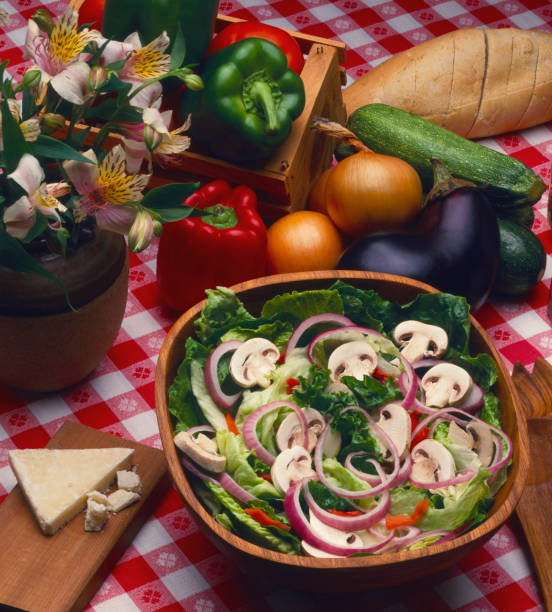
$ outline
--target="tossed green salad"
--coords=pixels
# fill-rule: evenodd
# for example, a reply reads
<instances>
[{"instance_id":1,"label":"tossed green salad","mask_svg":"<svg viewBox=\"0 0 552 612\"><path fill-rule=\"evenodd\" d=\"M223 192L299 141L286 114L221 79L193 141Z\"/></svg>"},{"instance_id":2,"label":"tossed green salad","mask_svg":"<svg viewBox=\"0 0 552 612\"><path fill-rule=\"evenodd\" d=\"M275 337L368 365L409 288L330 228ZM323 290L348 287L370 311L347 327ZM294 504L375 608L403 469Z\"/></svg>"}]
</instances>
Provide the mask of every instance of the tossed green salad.
<instances>
[{"instance_id":1,"label":"tossed green salad","mask_svg":"<svg viewBox=\"0 0 552 612\"><path fill-rule=\"evenodd\" d=\"M328 289L286 293L266 301L259 316L252 315L232 291L222 287L209 291L205 306L195 324L195 335L187 340L186 356L169 391L169 409L175 420L175 442L196 493L219 523L249 541L287 554L338 557L354 554L372 554L424 547L463 533L484 521L498 489L504 484L513 446L501 428L498 401L492 390L497 378L496 364L488 354L470 355L467 348L470 331L469 308L464 298L442 293L420 295L407 306L385 300L372 290L362 290L338 280Z\"/></svg>"}]
</instances>

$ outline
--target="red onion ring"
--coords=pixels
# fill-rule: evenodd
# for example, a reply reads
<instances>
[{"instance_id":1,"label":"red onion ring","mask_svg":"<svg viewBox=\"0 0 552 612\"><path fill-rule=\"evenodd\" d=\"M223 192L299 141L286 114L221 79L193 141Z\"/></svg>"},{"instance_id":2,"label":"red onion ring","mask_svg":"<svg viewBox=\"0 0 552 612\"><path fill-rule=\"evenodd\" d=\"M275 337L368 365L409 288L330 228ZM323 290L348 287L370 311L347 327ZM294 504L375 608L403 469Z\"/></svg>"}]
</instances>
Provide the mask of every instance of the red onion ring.
<instances>
[{"instance_id":1,"label":"red onion ring","mask_svg":"<svg viewBox=\"0 0 552 612\"><path fill-rule=\"evenodd\" d=\"M468 469L458 473L455 477L441 481L431 482L421 482L417 481L410 476L409 481L412 485L418 487L418 488L434 490L434 489L457 485L470 480L474 477L477 472L477 469Z\"/></svg>"},{"instance_id":2,"label":"red onion ring","mask_svg":"<svg viewBox=\"0 0 552 612\"><path fill-rule=\"evenodd\" d=\"M218 376L218 366L220 359L227 353L235 350L244 342L237 340L232 340L224 342L217 346L209 356L204 366L204 370L206 385L210 395L217 405L222 409L228 411L241 395L242 391L232 395L224 393L221 387Z\"/></svg>"},{"instance_id":3,"label":"red onion ring","mask_svg":"<svg viewBox=\"0 0 552 612\"><path fill-rule=\"evenodd\" d=\"M325 338L330 336L337 331L356 331L361 333L366 336L371 335L379 337L383 337L383 334L377 331L372 329L354 325L347 325L340 328L336 328L322 332L312 339L307 348L307 356L312 363L314 363L312 355L314 347L317 343Z\"/></svg>"},{"instance_id":4,"label":"red onion ring","mask_svg":"<svg viewBox=\"0 0 552 612\"><path fill-rule=\"evenodd\" d=\"M404 529L406 533L402 535L396 535L396 530L394 530L394 538L379 552L396 552L402 550L415 541L422 532L421 528L411 525L400 529Z\"/></svg>"},{"instance_id":5,"label":"red onion ring","mask_svg":"<svg viewBox=\"0 0 552 612\"><path fill-rule=\"evenodd\" d=\"M324 473L322 462L323 460L323 450L324 441L329 430L330 424L329 422L320 435L314 451L314 466L319 479L326 487L336 494L349 499L362 499L376 495L389 488L395 483L399 468L399 459L397 453L396 447L384 431L380 428L376 424L368 413L363 409L357 406L351 406L342 410L341 413L354 409L360 411L366 418L368 422L380 431L384 442L389 443L389 447L393 455L394 466L392 472L386 480L381 479L380 484L367 490L353 491L339 487L330 482ZM359 477L368 482L366 478L371 476L359 471Z\"/></svg>"},{"instance_id":6,"label":"red onion ring","mask_svg":"<svg viewBox=\"0 0 552 612\"><path fill-rule=\"evenodd\" d=\"M446 530L433 530L431 531L423 532L417 537L412 540L408 545L408 547L418 542L428 538L435 537L440 537L441 539L429 545L430 546L437 543L442 543L456 537L457 533Z\"/></svg>"},{"instance_id":7,"label":"red onion ring","mask_svg":"<svg viewBox=\"0 0 552 612\"><path fill-rule=\"evenodd\" d=\"M354 326L353 321L343 315L332 313L323 313L318 315L312 316L306 319L299 324L290 337L286 346L285 355L286 360L290 353L296 346L302 335L311 327L320 323L334 323L341 326Z\"/></svg>"},{"instance_id":8,"label":"red onion ring","mask_svg":"<svg viewBox=\"0 0 552 612\"><path fill-rule=\"evenodd\" d=\"M313 497L307 484L303 489L303 494L310 511L322 522L327 525L343 531L354 531L362 529L367 529L379 521L387 514L390 504L390 496L389 491L384 491L380 499L375 507L368 511L362 510L364 516L355 516L349 517L336 515L326 511L317 504Z\"/></svg>"},{"instance_id":9,"label":"red onion ring","mask_svg":"<svg viewBox=\"0 0 552 612\"><path fill-rule=\"evenodd\" d=\"M180 456L180 462L190 473L204 481L207 481L213 484L219 485L241 502L245 503L257 498L237 484L235 480L226 472L213 476L204 472L192 462L184 456Z\"/></svg>"},{"instance_id":10,"label":"red onion ring","mask_svg":"<svg viewBox=\"0 0 552 612\"><path fill-rule=\"evenodd\" d=\"M282 407L287 407L292 409L297 414L302 428L303 438L302 446L308 450L308 424L303 410L293 403L288 401L283 400L269 403L262 406L257 409L246 418L242 427L242 435L247 448L254 451L259 459L268 465L272 465L277 458L263 447L258 438L256 430L257 425L260 419L268 413L277 408Z\"/></svg>"},{"instance_id":11,"label":"red onion ring","mask_svg":"<svg viewBox=\"0 0 552 612\"><path fill-rule=\"evenodd\" d=\"M317 535L313 533L312 529L300 505L300 495L302 488L313 478L305 478L293 484L287 491L284 500L284 509L291 525L301 539L318 549L330 554L342 557L358 553L371 553L376 552L382 548L393 538L393 534L387 539L372 546L366 547L347 548L338 546L328 542Z\"/></svg>"}]
</instances>

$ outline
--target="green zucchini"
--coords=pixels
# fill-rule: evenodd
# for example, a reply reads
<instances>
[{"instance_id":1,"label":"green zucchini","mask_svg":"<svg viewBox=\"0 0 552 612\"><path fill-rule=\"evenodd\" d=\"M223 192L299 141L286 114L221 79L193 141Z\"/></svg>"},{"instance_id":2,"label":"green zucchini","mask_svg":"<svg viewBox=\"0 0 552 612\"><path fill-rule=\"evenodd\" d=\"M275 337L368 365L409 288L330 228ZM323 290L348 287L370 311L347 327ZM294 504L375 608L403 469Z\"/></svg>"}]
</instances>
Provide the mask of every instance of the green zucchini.
<instances>
[{"instance_id":1,"label":"green zucchini","mask_svg":"<svg viewBox=\"0 0 552 612\"><path fill-rule=\"evenodd\" d=\"M499 216L503 218L509 219L518 223L524 226L529 229L531 229L533 225L535 217L535 213L532 206L526 206L524 207L508 209L504 208L499 211Z\"/></svg>"},{"instance_id":2,"label":"green zucchini","mask_svg":"<svg viewBox=\"0 0 552 612\"><path fill-rule=\"evenodd\" d=\"M537 236L528 228L510 219L498 218L500 245L499 265L493 287L493 292L498 294L515 296L524 294L540 281L543 275L546 263L546 251Z\"/></svg>"},{"instance_id":3,"label":"green zucchini","mask_svg":"<svg viewBox=\"0 0 552 612\"><path fill-rule=\"evenodd\" d=\"M546 188L543 180L519 160L462 137L411 113L384 104L374 103L359 108L350 115L347 126L368 148L377 153L392 155L408 162L418 171L426 192L433 186L432 156L438 158L454 176L470 181L479 186L485 186L486 193L496 209L528 206L538 201ZM353 148L341 143L336 150L336 156L339 160L353 153Z\"/></svg>"}]
</instances>

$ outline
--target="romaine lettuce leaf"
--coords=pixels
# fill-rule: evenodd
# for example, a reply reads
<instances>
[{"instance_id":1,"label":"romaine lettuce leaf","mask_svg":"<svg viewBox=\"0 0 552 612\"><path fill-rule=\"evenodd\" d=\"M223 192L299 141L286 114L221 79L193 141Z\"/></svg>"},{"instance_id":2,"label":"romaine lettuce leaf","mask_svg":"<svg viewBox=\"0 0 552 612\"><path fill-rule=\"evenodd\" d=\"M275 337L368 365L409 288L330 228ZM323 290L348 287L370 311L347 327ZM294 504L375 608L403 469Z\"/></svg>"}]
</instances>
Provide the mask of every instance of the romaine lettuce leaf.
<instances>
[{"instance_id":1,"label":"romaine lettuce leaf","mask_svg":"<svg viewBox=\"0 0 552 612\"><path fill-rule=\"evenodd\" d=\"M244 489L256 497L264 499L281 499L281 496L271 483L257 475L249 463L248 458L251 452L245 445L243 438L230 432L229 431L217 431L216 438L219 452L225 456L227 460L226 465L226 472Z\"/></svg>"},{"instance_id":2,"label":"romaine lettuce leaf","mask_svg":"<svg viewBox=\"0 0 552 612\"><path fill-rule=\"evenodd\" d=\"M194 359L200 363L204 364L210 352L207 348L192 338L188 338L186 342L186 356L179 366L176 376L168 391L168 410L176 418L175 433L206 422L201 410L193 393L191 382L191 364Z\"/></svg>"},{"instance_id":3,"label":"romaine lettuce leaf","mask_svg":"<svg viewBox=\"0 0 552 612\"><path fill-rule=\"evenodd\" d=\"M307 357L305 349L294 349L284 364L277 367L272 373L272 384L265 389L251 391L246 389L243 394L241 403L235 416L236 424L241 427L246 418L258 408L271 402L280 400L293 401L293 399L287 392L287 379L292 378L300 379L298 377L305 376L308 372L311 364Z\"/></svg>"},{"instance_id":4,"label":"romaine lettuce leaf","mask_svg":"<svg viewBox=\"0 0 552 612\"><path fill-rule=\"evenodd\" d=\"M431 499L428 510L416 525L424 531L446 529L452 531L462 526L469 520L480 514L480 503L484 503L486 499L490 496L489 487L486 481L491 473L482 467L469 482L449 487L442 496L442 507L435 507ZM390 510L391 514L411 514L417 505L428 493L420 489L407 484L391 490L391 505Z\"/></svg>"},{"instance_id":5,"label":"romaine lettuce leaf","mask_svg":"<svg viewBox=\"0 0 552 612\"><path fill-rule=\"evenodd\" d=\"M332 313L343 314L343 304L337 291L327 290L310 290L299 292L295 291L278 295L266 302L262 310L262 317L266 318L270 318L276 315L280 316L286 313L293 315L300 322L312 316L325 313Z\"/></svg>"},{"instance_id":6,"label":"romaine lettuce leaf","mask_svg":"<svg viewBox=\"0 0 552 612\"><path fill-rule=\"evenodd\" d=\"M255 337L261 337L266 338L274 343L281 352L284 351L288 341L295 328L295 326L288 320L277 319L270 322L260 322L263 320L258 320L259 326L243 327L235 327L224 333L220 339L223 342L231 340L237 340L246 341Z\"/></svg>"},{"instance_id":7,"label":"romaine lettuce leaf","mask_svg":"<svg viewBox=\"0 0 552 612\"><path fill-rule=\"evenodd\" d=\"M246 513L237 501L220 486L210 482L205 482L208 488L214 494L225 509L225 513L232 524L232 531L238 535L261 546L287 554L300 554L300 539L292 533L284 531L275 527L267 527L260 524ZM224 521L217 519L222 524L226 526L228 522L225 518Z\"/></svg>"},{"instance_id":8,"label":"romaine lettuce leaf","mask_svg":"<svg viewBox=\"0 0 552 612\"><path fill-rule=\"evenodd\" d=\"M224 287L218 287L215 289L210 289L206 290L207 298L206 302L199 316L194 323L195 332L200 342L209 346L213 344L218 338L221 332L229 329L234 326L238 326L240 322L255 319L247 310L234 292Z\"/></svg>"}]
</instances>

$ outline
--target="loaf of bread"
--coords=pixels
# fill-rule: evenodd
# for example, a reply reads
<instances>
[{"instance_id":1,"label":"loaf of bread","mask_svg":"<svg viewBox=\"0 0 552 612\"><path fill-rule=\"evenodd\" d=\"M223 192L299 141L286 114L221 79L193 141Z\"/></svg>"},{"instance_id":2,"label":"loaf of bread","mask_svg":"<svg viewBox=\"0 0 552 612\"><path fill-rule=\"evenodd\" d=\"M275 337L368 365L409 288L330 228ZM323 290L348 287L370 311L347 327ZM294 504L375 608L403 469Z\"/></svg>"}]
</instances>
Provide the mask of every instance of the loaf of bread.
<instances>
[{"instance_id":1,"label":"loaf of bread","mask_svg":"<svg viewBox=\"0 0 552 612\"><path fill-rule=\"evenodd\" d=\"M552 34L534 30L475 28L466 28L453 31L404 51L383 62L344 89L343 95L348 115L358 108L369 103L380 102L414 113L465 137L476 138L491 136L540 124L552 119Z\"/></svg>"}]
</instances>

